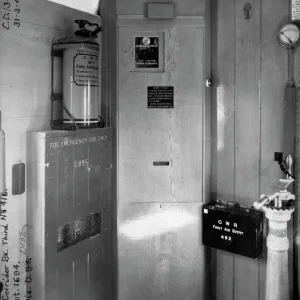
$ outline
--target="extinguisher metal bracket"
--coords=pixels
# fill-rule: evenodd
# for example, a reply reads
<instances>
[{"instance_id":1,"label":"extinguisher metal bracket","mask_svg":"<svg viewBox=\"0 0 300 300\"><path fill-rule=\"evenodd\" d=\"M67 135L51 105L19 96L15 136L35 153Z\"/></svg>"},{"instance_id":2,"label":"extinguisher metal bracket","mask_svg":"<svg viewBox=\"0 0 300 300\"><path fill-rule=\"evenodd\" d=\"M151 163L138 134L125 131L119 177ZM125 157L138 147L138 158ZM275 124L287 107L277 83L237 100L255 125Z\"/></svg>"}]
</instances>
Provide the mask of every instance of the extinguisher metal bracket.
<instances>
[{"instance_id":1,"label":"extinguisher metal bracket","mask_svg":"<svg viewBox=\"0 0 300 300\"><path fill-rule=\"evenodd\" d=\"M76 122L75 121L74 117L72 115L64 105L63 104L63 108L66 113L69 117L72 122L72 126L69 126L73 129L72 130L76 131L78 130L78 126Z\"/></svg>"},{"instance_id":2,"label":"extinguisher metal bracket","mask_svg":"<svg viewBox=\"0 0 300 300\"><path fill-rule=\"evenodd\" d=\"M77 35L87 37L97 37L97 34L104 29L103 28L103 27L98 25L97 23L92 23L86 20L81 20L75 20L75 23L77 23L80 29L75 31L75 35ZM93 31L86 28L86 25L89 25L90 27L95 26L97 27L93 30Z\"/></svg>"},{"instance_id":3,"label":"extinguisher metal bracket","mask_svg":"<svg viewBox=\"0 0 300 300\"><path fill-rule=\"evenodd\" d=\"M65 124L62 119L54 119L53 116L53 107L52 109L50 125L52 129L61 130L68 130L77 131L79 127L78 126L73 116L72 115L63 104L62 102L61 104L60 104L62 108L66 113L70 119L72 123L70 124ZM61 100L56 98L55 95L52 95L51 99L52 101L51 105L53 106L53 101Z\"/></svg>"},{"instance_id":4,"label":"extinguisher metal bracket","mask_svg":"<svg viewBox=\"0 0 300 300\"><path fill-rule=\"evenodd\" d=\"M105 126L105 122L101 117L99 114L98 117L100 128L104 128Z\"/></svg>"}]
</instances>

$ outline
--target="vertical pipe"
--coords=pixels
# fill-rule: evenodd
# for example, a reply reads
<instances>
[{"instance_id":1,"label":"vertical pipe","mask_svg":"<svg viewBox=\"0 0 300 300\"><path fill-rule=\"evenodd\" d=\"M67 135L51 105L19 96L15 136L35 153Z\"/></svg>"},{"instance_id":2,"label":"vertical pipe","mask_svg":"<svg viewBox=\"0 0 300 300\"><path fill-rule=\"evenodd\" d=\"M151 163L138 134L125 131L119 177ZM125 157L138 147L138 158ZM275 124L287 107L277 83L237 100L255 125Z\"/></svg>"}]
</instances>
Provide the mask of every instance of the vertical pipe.
<instances>
[{"instance_id":1,"label":"vertical pipe","mask_svg":"<svg viewBox=\"0 0 300 300\"><path fill-rule=\"evenodd\" d=\"M288 251L275 251L268 248L267 261L267 276L270 280L267 281L266 286L266 300L289 300L288 265Z\"/></svg>"},{"instance_id":2,"label":"vertical pipe","mask_svg":"<svg viewBox=\"0 0 300 300\"><path fill-rule=\"evenodd\" d=\"M300 108L299 89L298 91L298 96L296 102L296 109L295 142L295 175L296 179L295 184L295 195L296 199L295 203L294 224L294 254L295 264L294 262L295 268L294 272L295 274L295 280L294 282L298 284L295 288L295 299L299 299L300 283L300 246L299 248L300 242L300 206L298 201L300 194L300 184L299 180L300 174Z\"/></svg>"},{"instance_id":3,"label":"vertical pipe","mask_svg":"<svg viewBox=\"0 0 300 300\"><path fill-rule=\"evenodd\" d=\"M295 88L293 75L294 73L294 55L293 48L289 48L288 51L288 78L287 87L291 87Z\"/></svg>"},{"instance_id":4,"label":"vertical pipe","mask_svg":"<svg viewBox=\"0 0 300 300\"><path fill-rule=\"evenodd\" d=\"M269 222L269 227L267 241L267 246L268 250L267 257L266 291L265 300L289 300L289 285L288 262L288 258L289 242L287 234L287 223L290 219L295 209L276 209L264 207L265 215Z\"/></svg>"}]
</instances>

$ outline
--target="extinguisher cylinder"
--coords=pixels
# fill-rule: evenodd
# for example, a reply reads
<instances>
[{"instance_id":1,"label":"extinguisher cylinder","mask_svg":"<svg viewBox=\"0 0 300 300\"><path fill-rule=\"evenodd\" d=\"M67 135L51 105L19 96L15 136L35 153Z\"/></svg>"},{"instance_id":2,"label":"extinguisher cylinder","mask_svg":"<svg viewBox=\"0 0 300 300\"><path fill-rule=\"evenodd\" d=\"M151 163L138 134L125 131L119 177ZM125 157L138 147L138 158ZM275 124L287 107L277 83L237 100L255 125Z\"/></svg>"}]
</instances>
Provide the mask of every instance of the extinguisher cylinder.
<instances>
[{"instance_id":1,"label":"extinguisher cylinder","mask_svg":"<svg viewBox=\"0 0 300 300\"><path fill-rule=\"evenodd\" d=\"M99 108L100 97L99 86L99 47L95 45L80 43L82 44L72 44L64 51L63 62L63 100L65 108L69 111L79 127L94 127L99 121L98 116L100 115ZM64 112L64 123L68 123L72 122L67 114Z\"/></svg>"}]
</instances>

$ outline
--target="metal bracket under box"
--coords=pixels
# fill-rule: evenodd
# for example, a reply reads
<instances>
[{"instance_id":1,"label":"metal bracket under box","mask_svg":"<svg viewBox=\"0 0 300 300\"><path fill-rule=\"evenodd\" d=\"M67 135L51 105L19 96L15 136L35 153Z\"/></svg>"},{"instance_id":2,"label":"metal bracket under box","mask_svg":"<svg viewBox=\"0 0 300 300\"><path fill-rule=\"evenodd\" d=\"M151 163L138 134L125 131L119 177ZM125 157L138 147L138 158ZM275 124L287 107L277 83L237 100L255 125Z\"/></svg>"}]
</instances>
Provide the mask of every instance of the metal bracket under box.
<instances>
[{"instance_id":1,"label":"metal bracket under box","mask_svg":"<svg viewBox=\"0 0 300 300\"><path fill-rule=\"evenodd\" d=\"M263 239L263 212L255 210L254 208L246 208L242 207L238 204L233 205L229 205L230 202L226 204L219 202L211 202L203 205L203 234L202 236L204 245L218 249L249 257L254 258L258 258L262 251Z\"/></svg>"}]
</instances>

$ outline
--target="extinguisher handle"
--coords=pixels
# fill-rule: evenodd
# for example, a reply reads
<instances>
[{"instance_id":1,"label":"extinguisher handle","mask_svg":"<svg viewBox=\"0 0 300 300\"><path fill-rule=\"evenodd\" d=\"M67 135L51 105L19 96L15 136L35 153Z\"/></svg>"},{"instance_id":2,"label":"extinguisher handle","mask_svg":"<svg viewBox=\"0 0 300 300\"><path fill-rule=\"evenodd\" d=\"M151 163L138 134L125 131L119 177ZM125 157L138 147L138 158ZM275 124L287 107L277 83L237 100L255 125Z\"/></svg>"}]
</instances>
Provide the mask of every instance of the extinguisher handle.
<instances>
[{"instance_id":1,"label":"extinguisher handle","mask_svg":"<svg viewBox=\"0 0 300 300\"><path fill-rule=\"evenodd\" d=\"M102 30L102 27L100 26L96 23L92 23L86 20L81 20L82 19L78 20L75 20L75 23L77 23L80 29L83 30L83 29L88 31L92 34L90 35L95 35ZM85 28L86 25L92 26L96 26L95 30L92 31Z\"/></svg>"}]
</instances>

